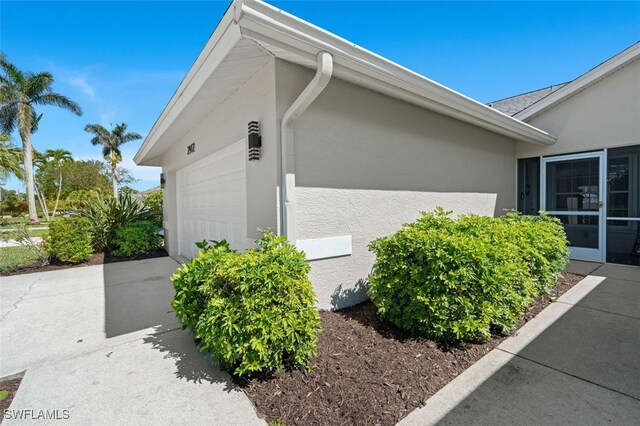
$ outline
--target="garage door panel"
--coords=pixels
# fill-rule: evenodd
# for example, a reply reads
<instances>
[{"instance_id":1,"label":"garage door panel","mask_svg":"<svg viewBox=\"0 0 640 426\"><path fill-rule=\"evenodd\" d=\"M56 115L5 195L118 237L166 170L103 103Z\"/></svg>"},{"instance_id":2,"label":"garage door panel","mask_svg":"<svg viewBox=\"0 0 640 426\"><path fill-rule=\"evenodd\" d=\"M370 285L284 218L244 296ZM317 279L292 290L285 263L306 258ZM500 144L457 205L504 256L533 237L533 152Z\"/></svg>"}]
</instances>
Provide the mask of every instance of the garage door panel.
<instances>
[{"instance_id":1,"label":"garage door panel","mask_svg":"<svg viewBox=\"0 0 640 426\"><path fill-rule=\"evenodd\" d=\"M226 239L234 249L244 249L250 246L251 242L246 236L246 178L244 140L229 147L177 172L178 196L179 202L178 223L179 254L190 259L197 255L196 241Z\"/></svg>"}]
</instances>

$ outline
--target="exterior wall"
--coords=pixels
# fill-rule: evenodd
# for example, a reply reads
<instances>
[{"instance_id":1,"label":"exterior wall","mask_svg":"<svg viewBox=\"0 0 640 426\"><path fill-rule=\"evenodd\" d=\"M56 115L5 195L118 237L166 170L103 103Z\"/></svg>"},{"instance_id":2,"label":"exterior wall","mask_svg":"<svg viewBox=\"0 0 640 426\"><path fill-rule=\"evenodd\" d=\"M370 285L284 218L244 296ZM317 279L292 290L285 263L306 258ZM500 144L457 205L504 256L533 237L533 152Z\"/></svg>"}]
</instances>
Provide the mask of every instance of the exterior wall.
<instances>
[{"instance_id":1,"label":"exterior wall","mask_svg":"<svg viewBox=\"0 0 640 426\"><path fill-rule=\"evenodd\" d=\"M166 181L164 192L165 201L164 206L166 246L170 255L177 255L177 226L176 171L181 168L218 151L240 140L246 140L248 123L255 120L260 123L262 142L262 155L260 161L247 162L247 228L250 239L259 237L258 228L276 228L277 197L276 193L277 179L277 128L275 118L275 64L272 60L260 70L239 89L178 141L164 154L162 163ZM195 152L187 156L187 146L196 142Z\"/></svg>"},{"instance_id":2,"label":"exterior wall","mask_svg":"<svg viewBox=\"0 0 640 426\"><path fill-rule=\"evenodd\" d=\"M311 278L322 308L340 308L366 299L363 287L374 260L366 247L373 238L393 233L403 224L418 217L421 210L431 210L439 205L456 213L501 214L504 208L515 208L516 167L515 162L515 143L510 139L334 78L326 89L294 125L296 188L296 227L298 240L352 234L353 243L351 256L313 261ZM313 71L282 61L276 61L277 121L314 75Z\"/></svg>"},{"instance_id":3,"label":"exterior wall","mask_svg":"<svg viewBox=\"0 0 640 426\"><path fill-rule=\"evenodd\" d=\"M518 158L524 158L537 156L579 152L614 147L633 145L640 143L640 61L636 61L537 116L527 121L531 125L547 131L559 138L553 146L543 147L517 142L516 151Z\"/></svg>"}]
</instances>

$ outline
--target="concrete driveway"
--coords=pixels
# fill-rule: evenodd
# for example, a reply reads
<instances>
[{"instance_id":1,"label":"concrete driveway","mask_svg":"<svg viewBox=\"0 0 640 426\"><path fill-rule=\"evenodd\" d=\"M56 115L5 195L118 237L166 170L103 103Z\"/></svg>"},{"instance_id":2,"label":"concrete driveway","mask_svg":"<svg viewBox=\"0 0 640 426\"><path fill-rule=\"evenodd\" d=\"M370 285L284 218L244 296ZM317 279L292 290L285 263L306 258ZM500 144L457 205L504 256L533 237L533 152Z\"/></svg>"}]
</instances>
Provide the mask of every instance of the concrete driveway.
<instances>
[{"instance_id":1,"label":"concrete driveway","mask_svg":"<svg viewBox=\"0 0 640 426\"><path fill-rule=\"evenodd\" d=\"M249 400L233 383L229 375L214 366L198 352L190 334L180 329L169 304L174 293L169 277L179 265L170 257L127 262L0 278L0 378L26 371L21 385L10 410L68 410L69 418L64 424L116 424L120 425L165 424L210 424L239 425L262 424ZM13 420L5 420L3 424L12 424ZM17 419L14 424L25 424Z\"/></svg>"},{"instance_id":2,"label":"concrete driveway","mask_svg":"<svg viewBox=\"0 0 640 426\"><path fill-rule=\"evenodd\" d=\"M607 278L584 297L574 304L556 321L521 350L509 350L509 346L502 346L498 351L511 358L504 366L488 378L440 421L441 425L475 424L492 425L585 425L638 424L640 417L640 268L633 267L572 262L574 271Z\"/></svg>"}]
</instances>

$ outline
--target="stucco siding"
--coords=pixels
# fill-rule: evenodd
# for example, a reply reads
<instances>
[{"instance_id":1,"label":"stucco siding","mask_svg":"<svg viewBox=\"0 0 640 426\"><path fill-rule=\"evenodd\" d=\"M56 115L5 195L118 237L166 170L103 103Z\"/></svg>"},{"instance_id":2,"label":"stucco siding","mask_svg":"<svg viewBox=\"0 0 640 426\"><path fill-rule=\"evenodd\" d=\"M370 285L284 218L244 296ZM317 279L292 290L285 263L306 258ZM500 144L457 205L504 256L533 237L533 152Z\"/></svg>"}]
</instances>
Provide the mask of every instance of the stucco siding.
<instances>
[{"instance_id":1,"label":"stucco siding","mask_svg":"<svg viewBox=\"0 0 640 426\"><path fill-rule=\"evenodd\" d=\"M367 245L374 238L392 233L405 223L418 217L421 210L430 210L439 205L456 213L502 214L503 209L515 207L515 143L507 138L334 78L326 89L294 125L294 159L296 179L296 239L308 239L352 234L352 252L350 256L312 261L311 278L317 293L320 308L337 308L363 300L366 296L359 284L368 277L374 258L368 251ZM277 105L279 117L314 75L312 71L278 60L276 66Z\"/></svg>"},{"instance_id":2,"label":"stucco siding","mask_svg":"<svg viewBox=\"0 0 640 426\"><path fill-rule=\"evenodd\" d=\"M599 81L539 115L527 121L531 125L547 131L559 138L553 146L544 147L522 143L517 143L516 150L518 158L578 152L614 147L633 145L640 143L640 61L636 61Z\"/></svg>"},{"instance_id":3,"label":"stucco siding","mask_svg":"<svg viewBox=\"0 0 640 426\"><path fill-rule=\"evenodd\" d=\"M246 140L248 122L259 121L262 139L262 153L260 161L247 161L247 227L248 237L255 238L259 236L258 228L276 228L277 197L276 193L277 179L277 128L275 114L275 66L273 60L260 70L196 126L172 146L163 156L163 170L166 178L164 212L168 228L165 235L168 250L171 255L177 254L176 193L175 171L208 156L240 140ZM192 143L196 144L194 153L187 155L187 147Z\"/></svg>"},{"instance_id":4,"label":"stucco siding","mask_svg":"<svg viewBox=\"0 0 640 426\"><path fill-rule=\"evenodd\" d=\"M394 233L405 223L413 221L419 217L419 212L432 210L438 206L444 206L458 214L471 213L492 216L497 194L483 193L470 193L370 190L298 187L296 193L299 213L297 225L298 237L302 239L339 235L352 235L352 252L350 256L316 260L311 262L312 268L311 279L318 297L320 307L326 309L334 309L352 305L367 299L364 284L375 259L366 247L373 239Z\"/></svg>"}]
</instances>

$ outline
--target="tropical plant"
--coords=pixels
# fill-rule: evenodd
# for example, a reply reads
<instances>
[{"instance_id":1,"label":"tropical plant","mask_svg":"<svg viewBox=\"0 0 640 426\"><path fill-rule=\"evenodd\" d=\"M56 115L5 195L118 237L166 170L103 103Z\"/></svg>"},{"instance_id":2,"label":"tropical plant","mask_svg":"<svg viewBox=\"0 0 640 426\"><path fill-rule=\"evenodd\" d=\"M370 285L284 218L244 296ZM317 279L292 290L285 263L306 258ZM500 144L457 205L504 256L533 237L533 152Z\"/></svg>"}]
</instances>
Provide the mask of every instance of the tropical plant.
<instances>
[{"instance_id":1,"label":"tropical plant","mask_svg":"<svg viewBox=\"0 0 640 426\"><path fill-rule=\"evenodd\" d=\"M310 267L303 253L281 236L266 232L258 242L258 246L241 253L231 250L226 242L219 242L208 248L203 249L198 257L180 267L172 279L176 293L172 306L183 326L190 329L201 342L201 348L232 373L242 376L291 368L309 367L311 360L316 353L317 335L321 328L319 314L315 307L316 297L308 277Z\"/></svg>"},{"instance_id":2,"label":"tropical plant","mask_svg":"<svg viewBox=\"0 0 640 426\"><path fill-rule=\"evenodd\" d=\"M8 135L4 134L0 134L0 185L11 175L15 175L18 179L23 179L23 173L21 165L22 161L22 154L21 150L12 144Z\"/></svg>"},{"instance_id":3,"label":"tropical plant","mask_svg":"<svg viewBox=\"0 0 640 426\"><path fill-rule=\"evenodd\" d=\"M62 170L65 165L74 161L71 152L63 149L47 149L43 154L49 164L51 164L54 170L58 171L57 191L56 198L51 218L55 218L59 204L60 198L62 192L63 178Z\"/></svg>"},{"instance_id":4,"label":"tropical plant","mask_svg":"<svg viewBox=\"0 0 640 426\"><path fill-rule=\"evenodd\" d=\"M102 154L106 161L110 163L113 189L113 196L117 198L118 194L118 185L120 181L117 166L122 160L121 146L130 141L142 139L140 134L133 132L127 132L127 125L123 123L118 124L109 131L100 124L87 124L84 130L93 135L91 142L93 146L102 146Z\"/></svg>"},{"instance_id":5,"label":"tropical plant","mask_svg":"<svg viewBox=\"0 0 640 426\"><path fill-rule=\"evenodd\" d=\"M151 220L155 220L155 214L147 207L130 194L123 193L116 198L112 197L104 197L99 194L85 202L84 206L80 211L81 215L89 220L93 237L93 245L95 250L100 251L110 251L114 246L114 240L117 230L133 222Z\"/></svg>"},{"instance_id":6,"label":"tropical plant","mask_svg":"<svg viewBox=\"0 0 640 426\"><path fill-rule=\"evenodd\" d=\"M33 73L22 71L2 57L0 57L0 127L5 133L10 134L17 129L22 142L24 173L30 222L37 222L38 218L36 208L35 199L33 169L33 154L31 140L31 135L37 131L42 115L36 112L36 107L45 106L56 106L70 111L79 116L83 113L78 105L62 94L54 92L52 86L54 79L50 73L46 72Z\"/></svg>"}]
</instances>

